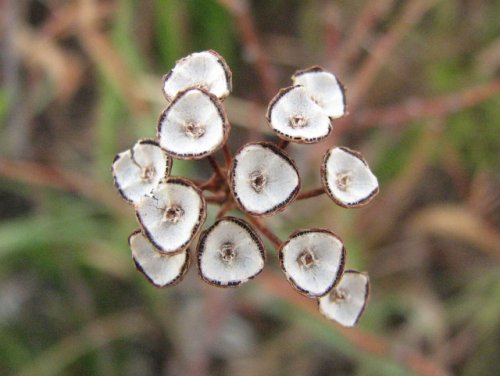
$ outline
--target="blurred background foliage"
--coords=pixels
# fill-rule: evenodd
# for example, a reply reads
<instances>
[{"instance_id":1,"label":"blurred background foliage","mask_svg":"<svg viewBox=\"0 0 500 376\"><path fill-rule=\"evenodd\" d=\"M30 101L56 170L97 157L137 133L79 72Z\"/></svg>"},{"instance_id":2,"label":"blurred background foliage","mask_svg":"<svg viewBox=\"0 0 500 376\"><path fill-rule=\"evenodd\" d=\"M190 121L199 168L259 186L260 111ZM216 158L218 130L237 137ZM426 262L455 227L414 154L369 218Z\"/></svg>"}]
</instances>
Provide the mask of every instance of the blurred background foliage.
<instances>
[{"instance_id":1,"label":"blurred background foliage","mask_svg":"<svg viewBox=\"0 0 500 376\"><path fill-rule=\"evenodd\" d=\"M1 2L0 175L0 375L406 375L498 375L500 350L500 184L499 180L500 120L500 2L489 0L344 0L278 1L255 0L5 0ZM233 70L234 93L224 102L233 126L230 147L233 151L246 141L265 137L272 140L264 120L265 106L294 71L317 63L336 73L346 85L350 116L336 123L332 137L314 146L290 146L290 153L297 161L307 189L319 185L319 161L325 150L336 143L362 151L381 181L381 194L366 208L351 210L338 208L325 197L294 204L286 212L265 221L283 240L298 227L326 226L344 238L348 252L348 267L369 271L372 283L371 301L358 327L346 330L318 316L314 303L296 294L281 275L273 247L268 243L269 260L264 274L238 290L209 288L197 277L194 265L181 285L165 290L155 289L134 269L126 239L137 226L131 208L119 200L111 182L110 163L116 153L131 146L138 137L153 137L159 112L166 104L161 93L161 78L179 58L191 52L210 48L222 53ZM175 162L174 173L199 178L209 177L208 163Z\"/></svg>"}]
</instances>

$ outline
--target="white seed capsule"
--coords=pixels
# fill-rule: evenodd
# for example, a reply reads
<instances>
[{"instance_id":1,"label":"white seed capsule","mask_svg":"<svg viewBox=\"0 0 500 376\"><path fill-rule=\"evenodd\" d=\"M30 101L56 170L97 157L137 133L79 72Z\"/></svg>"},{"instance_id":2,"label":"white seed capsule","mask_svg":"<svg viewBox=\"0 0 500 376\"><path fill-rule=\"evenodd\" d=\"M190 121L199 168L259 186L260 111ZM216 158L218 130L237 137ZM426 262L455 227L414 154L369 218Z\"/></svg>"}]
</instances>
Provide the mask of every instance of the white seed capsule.
<instances>
[{"instance_id":1,"label":"white seed capsule","mask_svg":"<svg viewBox=\"0 0 500 376\"><path fill-rule=\"evenodd\" d=\"M358 321L364 310L369 296L369 276L365 273L359 272L352 270L346 270L338 285L328 294L318 299L320 312L328 318L336 321L342 325L348 327L354 326Z\"/></svg>"},{"instance_id":2,"label":"white seed capsule","mask_svg":"<svg viewBox=\"0 0 500 376\"><path fill-rule=\"evenodd\" d=\"M114 160L112 166L112 171L115 185L122 197L130 203L135 204L139 202L144 196L150 194L153 189L158 185L161 180L170 174L172 163L172 159L161 149L155 140L144 139L137 142L132 149L127 150L117 155Z\"/></svg>"},{"instance_id":3,"label":"white seed capsule","mask_svg":"<svg viewBox=\"0 0 500 376\"><path fill-rule=\"evenodd\" d=\"M282 89L272 100L269 105L267 112L266 117L271 128L276 132L279 137L289 141L300 143L316 143L328 136L332 129L331 120L325 112L311 97L307 89L304 86L298 85Z\"/></svg>"},{"instance_id":4,"label":"white seed capsule","mask_svg":"<svg viewBox=\"0 0 500 376\"><path fill-rule=\"evenodd\" d=\"M179 282L187 272L190 262L190 256L188 248L179 253L170 255L162 253L154 247L142 233L140 230L135 230L129 237L129 244L131 249L134 262L138 270L154 285L158 287L164 287L173 285Z\"/></svg>"},{"instance_id":5,"label":"white seed capsule","mask_svg":"<svg viewBox=\"0 0 500 376\"><path fill-rule=\"evenodd\" d=\"M265 253L263 243L254 230L243 220L233 217L225 217L216 221L214 225L201 234L198 246L198 265L200 274L203 280L209 283L220 287L237 286L253 278L261 272L264 266L265 258Z\"/></svg>"},{"instance_id":6,"label":"white seed capsule","mask_svg":"<svg viewBox=\"0 0 500 376\"><path fill-rule=\"evenodd\" d=\"M331 73L318 66L314 66L303 70L297 71L292 77L293 85L303 85L311 97L324 111L327 115L333 119L340 118L346 114L346 101L344 88L340 81Z\"/></svg>"},{"instance_id":7,"label":"white seed capsule","mask_svg":"<svg viewBox=\"0 0 500 376\"><path fill-rule=\"evenodd\" d=\"M281 246L279 253L280 265L289 281L298 291L307 296L312 297L319 297L328 293L336 284L343 273L345 261L345 249L341 240L334 234L328 230L324 229L309 229L298 231L291 235L289 239Z\"/></svg>"},{"instance_id":8,"label":"white seed capsule","mask_svg":"<svg viewBox=\"0 0 500 376\"><path fill-rule=\"evenodd\" d=\"M144 233L156 248L165 253L178 253L187 247L202 225L206 217L206 203L199 189L187 179L176 177L170 177L158 185L151 195L143 198L136 206L136 215Z\"/></svg>"},{"instance_id":9,"label":"white seed capsule","mask_svg":"<svg viewBox=\"0 0 500 376\"><path fill-rule=\"evenodd\" d=\"M229 172L231 192L241 209L253 215L271 215L283 209L294 200L300 188L300 178L294 163L282 150L272 143L262 142L245 144L235 155Z\"/></svg>"},{"instance_id":10,"label":"white seed capsule","mask_svg":"<svg viewBox=\"0 0 500 376\"><path fill-rule=\"evenodd\" d=\"M344 147L336 147L327 151L323 159L321 167L321 175L323 184L329 196L339 205L347 208L358 207L363 205L370 201L379 191L378 181L361 154L357 152Z\"/></svg>"},{"instance_id":11,"label":"white seed capsule","mask_svg":"<svg viewBox=\"0 0 500 376\"><path fill-rule=\"evenodd\" d=\"M179 60L173 69L164 76L163 81L163 91L168 101L173 100L178 93L192 87L201 88L211 93L220 99L225 98L230 92L232 88L232 84L231 80L232 76L231 72L225 61L219 54L211 50L206 51L195 52Z\"/></svg>"},{"instance_id":12,"label":"white seed capsule","mask_svg":"<svg viewBox=\"0 0 500 376\"><path fill-rule=\"evenodd\" d=\"M217 151L226 141L229 134L230 126L221 104L216 97L204 90L192 88L179 93L168 107L160 116L158 127L159 144L169 155L181 159L201 159Z\"/></svg>"}]
</instances>

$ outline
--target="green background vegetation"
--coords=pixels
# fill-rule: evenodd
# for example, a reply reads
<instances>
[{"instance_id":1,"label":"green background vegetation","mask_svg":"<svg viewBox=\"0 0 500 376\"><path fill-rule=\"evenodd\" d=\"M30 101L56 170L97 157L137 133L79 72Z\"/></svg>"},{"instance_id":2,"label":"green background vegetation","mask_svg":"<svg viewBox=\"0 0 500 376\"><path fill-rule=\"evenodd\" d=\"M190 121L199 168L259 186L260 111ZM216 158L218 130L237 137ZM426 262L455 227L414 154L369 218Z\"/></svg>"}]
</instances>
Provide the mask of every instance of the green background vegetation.
<instances>
[{"instance_id":1,"label":"green background vegetation","mask_svg":"<svg viewBox=\"0 0 500 376\"><path fill-rule=\"evenodd\" d=\"M499 3L494 1L410 0L343 1L131 0L7 0L2 3L0 120L0 375L390 375L500 375L500 234L500 187L498 162L500 146L500 62ZM157 117L166 104L161 93L161 78L182 55L211 48L224 55L233 72L234 93L225 102L233 128L229 144L233 151L249 139L272 138L264 121L265 107L278 88L290 85L289 76L297 69L319 64L335 72L346 85L350 116L336 123L332 137L315 146L291 145L290 154L297 160L305 188L319 185L319 162L324 151L334 144L361 150L380 179L381 193L369 206L353 210L338 208L325 197L293 204L287 211L265 221L283 240L296 228L318 226L330 228L344 239L348 252L348 267L366 270L371 274L372 293L369 305L357 328L347 331L317 315L314 304L294 292L280 272L273 247L268 243L268 260L265 273L238 290L209 288L198 278L194 264L182 284L162 291L154 288L134 269L126 239L137 226L132 209L119 199L113 187L109 168L114 155L144 137L154 137ZM175 162L174 174L206 179L210 174L207 162Z\"/></svg>"}]
</instances>

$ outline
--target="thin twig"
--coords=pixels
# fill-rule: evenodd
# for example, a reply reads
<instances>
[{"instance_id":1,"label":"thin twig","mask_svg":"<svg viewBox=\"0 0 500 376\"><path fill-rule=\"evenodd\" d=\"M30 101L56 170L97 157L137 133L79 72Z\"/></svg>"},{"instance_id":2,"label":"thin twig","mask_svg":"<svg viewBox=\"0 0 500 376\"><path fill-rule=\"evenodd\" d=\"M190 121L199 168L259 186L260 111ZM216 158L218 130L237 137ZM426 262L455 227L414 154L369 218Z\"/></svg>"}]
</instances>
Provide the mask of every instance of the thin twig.
<instances>
[{"instance_id":1,"label":"thin twig","mask_svg":"<svg viewBox=\"0 0 500 376\"><path fill-rule=\"evenodd\" d=\"M229 167L232 161L232 155L226 142L223 147L223 151L225 164L226 169L229 169Z\"/></svg>"},{"instance_id":2,"label":"thin twig","mask_svg":"<svg viewBox=\"0 0 500 376\"><path fill-rule=\"evenodd\" d=\"M227 198L225 195L214 195L212 196L204 197L207 204L214 204L219 205L223 204L226 202Z\"/></svg>"},{"instance_id":3,"label":"thin twig","mask_svg":"<svg viewBox=\"0 0 500 376\"><path fill-rule=\"evenodd\" d=\"M214 173L207 181L201 182L195 182L195 184L197 184L199 189L203 191L204 190L212 191L213 190L217 188L215 186L219 178L218 174Z\"/></svg>"},{"instance_id":4,"label":"thin twig","mask_svg":"<svg viewBox=\"0 0 500 376\"><path fill-rule=\"evenodd\" d=\"M361 51L361 47L366 39L370 36L379 19L380 19L389 11L394 0L368 0L359 14L354 23L354 25L348 32L349 37L344 39L343 43L340 46L334 60L332 63L332 69L343 75L349 65L357 56Z\"/></svg>"},{"instance_id":5,"label":"thin twig","mask_svg":"<svg viewBox=\"0 0 500 376\"><path fill-rule=\"evenodd\" d=\"M362 65L356 74L354 82L350 85L349 96L349 109L351 113L369 92L370 87L376 78L378 73L389 57L393 50L402 39L423 16L437 0L412 0L405 3L406 7L402 10L401 14L389 30L381 36L370 50L371 54Z\"/></svg>"},{"instance_id":6,"label":"thin twig","mask_svg":"<svg viewBox=\"0 0 500 376\"><path fill-rule=\"evenodd\" d=\"M249 2L246 0L219 0L219 2L227 8L236 18L236 26L238 27L241 40L245 50L245 56L250 63L255 65L256 71L260 79L264 96L269 100L275 95L278 89L275 78L275 75L266 55L258 39L253 22Z\"/></svg>"},{"instance_id":7,"label":"thin twig","mask_svg":"<svg viewBox=\"0 0 500 376\"><path fill-rule=\"evenodd\" d=\"M322 19L324 30L324 40L325 52L328 59L330 61L336 60L336 56L340 43L342 37L340 28L341 22L339 22L341 17L339 13L339 5L332 2L326 2L323 7Z\"/></svg>"},{"instance_id":8,"label":"thin twig","mask_svg":"<svg viewBox=\"0 0 500 376\"><path fill-rule=\"evenodd\" d=\"M219 164L216 159L212 156L208 156L207 158L211 166L216 174L224 181L226 180L225 174L223 172Z\"/></svg>"},{"instance_id":9,"label":"thin twig","mask_svg":"<svg viewBox=\"0 0 500 376\"><path fill-rule=\"evenodd\" d=\"M63 191L72 192L76 192L91 200L102 204L118 213L123 213L126 209L125 205L121 204L119 199L116 194L112 193L110 188L96 183L96 181L85 176L50 166L43 165L29 161L19 161L0 159L0 177L4 177L16 181L32 185L58 189Z\"/></svg>"},{"instance_id":10,"label":"thin twig","mask_svg":"<svg viewBox=\"0 0 500 376\"><path fill-rule=\"evenodd\" d=\"M324 187L320 187L309 191L301 192L298 194L296 200L301 200L310 198L314 197L319 196L325 193L325 191Z\"/></svg>"},{"instance_id":11,"label":"thin twig","mask_svg":"<svg viewBox=\"0 0 500 376\"><path fill-rule=\"evenodd\" d=\"M16 40L20 31L23 11L23 3L15 0L10 0L5 2L2 8L2 31L4 32L2 46L2 58L1 73L4 79L3 83L6 91L9 95L8 108L6 119L6 131L3 135L2 143L2 148L10 154L19 156L26 152L29 145L29 112L27 110L22 89L21 56Z\"/></svg>"},{"instance_id":12,"label":"thin twig","mask_svg":"<svg viewBox=\"0 0 500 376\"><path fill-rule=\"evenodd\" d=\"M259 219L247 214L246 217L250 223L251 222L276 248L280 248L282 242L277 235L275 235L273 231L270 229Z\"/></svg>"},{"instance_id":13,"label":"thin twig","mask_svg":"<svg viewBox=\"0 0 500 376\"><path fill-rule=\"evenodd\" d=\"M357 115L353 117L353 122L357 128L366 128L383 125L384 126L392 126L406 123L416 119L441 117L479 104L487 100L500 93L500 78L496 80L455 93L435 98L425 99L412 99L396 105L379 109L370 109L362 111Z\"/></svg>"},{"instance_id":14,"label":"thin twig","mask_svg":"<svg viewBox=\"0 0 500 376\"><path fill-rule=\"evenodd\" d=\"M405 169L398 177L385 187L381 196L368 207L366 209L363 216L358 217L357 225L361 228L368 229L370 231L364 231L364 240L367 246L379 244L394 230L401 215L408 207L412 202L412 195L419 183L425 177L426 169L431 160L432 152L439 144L443 132L442 119L436 119L431 122L424 128L407 160ZM379 216L382 211L384 216Z\"/></svg>"},{"instance_id":15,"label":"thin twig","mask_svg":"<svg viewBox=\"0 0 500 376\"><path fill-rule=\"evenodd\" d=\"M82 46L92 61L97 67L110 81L119 90L135 118L140 118L147 112L148 108L147 103L139 97L136 89L138 86L134 76L124 62L124 60L112 45L109 39L103 32L99 31L99 11L98 2L94 0L81 0L77 3L79 8L77 13L79 17L77 24L77 36Z\"/></svg>"}]
</instances>

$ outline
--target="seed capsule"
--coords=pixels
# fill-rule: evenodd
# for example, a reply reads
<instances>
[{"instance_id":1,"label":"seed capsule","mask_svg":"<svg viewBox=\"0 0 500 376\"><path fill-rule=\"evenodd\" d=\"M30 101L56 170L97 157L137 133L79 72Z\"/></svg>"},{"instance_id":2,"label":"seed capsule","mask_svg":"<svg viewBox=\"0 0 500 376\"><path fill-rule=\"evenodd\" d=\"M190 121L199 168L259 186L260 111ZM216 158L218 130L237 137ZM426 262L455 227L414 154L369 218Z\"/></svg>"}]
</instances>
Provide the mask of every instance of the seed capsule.
<instances>
[{"instance_id":1,"label":"seed capsule","mask_svg":"<svg viewBox=\"0 0 500 376\"><path fill-rule=\"evenodd\" d=\"M220 102L216 97L204 90L192 88L180 93L160 116L158 127L159 144L169 155L181 159L201 159L217 151L224 143L228 137L230 126Z\"/></svg>"},{"instance_id":2,"label":"seed capsule","mask_svg":"<svg viewBox=\"0 0 500 376\"><path fill-rule=\"evenodd\" d=\"M116 156L112 165L112 171L115 185L119 192L125 200L132 204L136 204L146 195L150 194L153 189L158 185L161 180L170 174L172 163L172 159L161 149L156 141L147 139L137 141L132 149L124 151Z\"/></svg>"},{"instance_id":3,"label":"seed capsule","mask_svg":"<svg viewBox=\"0 0 500 376\"><path fill-rule=\"evenodd\" d=\"M328 230L324 229L310 229L298 231L291 235L289 239L281 246L279 253L280 265L289 281L298 291L307 296L312 297L319 297L328 293L335 285L343 273L345 260L345 249L341 240L334 234Z\"/></svg>"},{"instance_id":4,"label":"seed capsule","mask_svg":"<svg viewBox=\"0 0 500 376\"><path fill-rule=\"evenodd\" d=\"M282 150L272 143L262 142L245 144L235 155L229 173L231 190L236 201L243 210L254 215L271 215L283 209L294 200L300 188L300 179L294 163Z\"/></svg>"},{"instance_id":5,"label":"seed capsule","mask_svg":"<svg viewBox=\"0 0 500 376\"><path fill-rule=\"evenodd\" d=\"M355 325L364 311L369 295L369 279L368 274L352 270L346 270L339 283L329 294L318 299L320 312L327 317L340 323L341 325L349 327Z\"/></svg>"},{"instance_id":6,"label":"seed capsule","mask_svg":"<svg viewBox=\"0 0 500 376\"><path fill-rule=\"evenodd\" d=\"M264 247L261 240L251 226L244 221L234 217L225 217L216 221L214 225L201 234L198 246L198 265L200 274L203 280L211 284L222 287L235 286L239 285L253 278L263 270L265 259L265 254Z\"/></svg>"},{"instance_id":7,"label":"seed capsule","mask_svg":"<svg viewBox=\"0 0 500 376\"><path fill-rule=\"evenodd\" d=\"M179 282L187 272L190 261L189 251L187 249L179 253L170 255L164 254L155 248L142 233L140 230L135 230L129 237L129 244L132 252L132 256L138 270L154 285L158 287L164 287L173 285Z\"/></svg>"},{"instance_id":8,"label":"seed capsule","mask_svg":"<svg viewBox=\"0 0 500 376\"><path fill-rule=\"evenodd\" d=\"M378 180L371 171L367 163L360 153L344 147L336 147L327 151L323 159L321 167L321 175L323 184L328 194L338 205L349 208L362 206L370 201L379 192Z\"/></svg>"},{"instance_id":9,"label":"seed capsule","mask_svg":"<svg viewBox=\"0 0 500 376\"><path fill-rule=\"evenodd\" d=\"M192 87L204 89L222 100L229 94L232 88L232 84L231 80L232 76L231 72L225 61L219 54L212 50L195 52L179 60L171 71L164 76L163 81L163 91L168 101L172 101L177 95L180 92Z\"/></svg>"},{"instance_id":10,"label":"seed capsule","mask_svg":"<svg viewBox=\"0 0 500 376\"><path fill-rule=\"evenodd\" d=\"M296 85L281 90L273 99L270 103L267 112L266 117L271 128L276 132L279 137L289 141L301 143L315 143L323 139L329 135L332 129L330 118L324 110L314 101L309 92L304 86Z\"/></svg>"},{"instance_id":11,"label":"seed capsule","mask_svg":"<svg viewBox=\"0 0 500 376\"><path fill-rule=\"evenodd\" d=\"M143 198L136 206L136 215L144 233L154 246L164 253L174 253L179 252L186 248L201 227L206 217L206 202L197 187L187 179L175 177L170 177L160 184L150 195Z\"/></svg>"},{"instance_id":12,"label":"seed capsule","mask_svg":"<svg viewBox=\"0 0 500 376\"><path fill-rule=\"evenodd\" d=\"M318 66L313 66L313 67L298 71L291 77L294 85L303 85L314 102L318 104L330 118L334 119L342 117L346 114L346 101L344 88L340 81L331 73Z\"/></svg>"}]
</instances>

